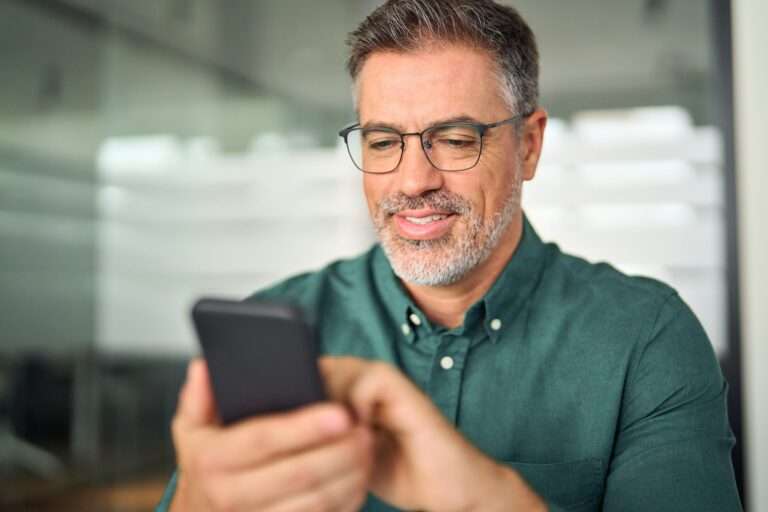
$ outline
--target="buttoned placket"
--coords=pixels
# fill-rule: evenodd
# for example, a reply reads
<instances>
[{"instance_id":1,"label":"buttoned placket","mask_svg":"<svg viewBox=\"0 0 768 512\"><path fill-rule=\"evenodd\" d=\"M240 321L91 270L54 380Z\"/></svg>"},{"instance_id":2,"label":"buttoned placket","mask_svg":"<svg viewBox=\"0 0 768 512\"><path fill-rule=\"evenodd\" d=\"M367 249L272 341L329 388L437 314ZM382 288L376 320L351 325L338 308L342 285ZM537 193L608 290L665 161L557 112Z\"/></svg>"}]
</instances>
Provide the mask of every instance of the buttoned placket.
<instances>
[{"instance_id":1,"label":"buttoned placket","mask_svg":"<svg viewBox=\"0 0 768 512\"><path fill-rule=\"evenodd\" d=\"M434 348L429 376L425 376L425 391L447 419L456 425L458 421L459 408L464 371L470 348L484 341L497 341L502 327L502 319L486 315L487 310L484 304L469 311L466 319L467 323L461 328L451 331L439 329L435 331L428 320L423 319L423 314L411 304L405 310L400 328L403 337L407 343L423 343Z\"/></svg>"},{"instance_id":2,"label":"buttoned placket","mask_svg":"<svg viewBox=\"0 0 768 512\"><path fill-rule=\"evenodd\" d=\"M444 334L440 336L434 356L428 387L429 393L433 401L447 419L455 425L458 419L458 411L461 394L461 387L471 339L466 336L458 336L451 334Z\"/></svg>"}]
</instances>

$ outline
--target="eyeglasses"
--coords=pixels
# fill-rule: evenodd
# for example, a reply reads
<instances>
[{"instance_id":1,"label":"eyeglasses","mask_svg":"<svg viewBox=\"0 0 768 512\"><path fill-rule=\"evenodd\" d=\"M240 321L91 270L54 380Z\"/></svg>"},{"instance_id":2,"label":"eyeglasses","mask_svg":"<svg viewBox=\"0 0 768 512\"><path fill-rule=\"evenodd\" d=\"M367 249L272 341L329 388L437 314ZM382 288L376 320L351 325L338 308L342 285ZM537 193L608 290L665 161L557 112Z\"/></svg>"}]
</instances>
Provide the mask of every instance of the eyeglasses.
<instances>
[{"instance_id":1,"label":"eyeglasses","mask_svg":"<svg viewBox=\"0 0 768 512\"><path fill-rule=\"evenodd\" d=\"M342 129L339 134L344 140L351 158L355 166L364 173L381 174L392 172L399 166L403 156L406 136L419 136L423 150L430 163L440 171L453 172L468 170L476 166L480 159L483 147L483 139L487 130L506 124L511 124L531 114L520 114L513 117L489 124L466 122L453 122L434 125L421 132L402 133L390 127L362 127L357 123Z\"/></svg>"}]
</instances>

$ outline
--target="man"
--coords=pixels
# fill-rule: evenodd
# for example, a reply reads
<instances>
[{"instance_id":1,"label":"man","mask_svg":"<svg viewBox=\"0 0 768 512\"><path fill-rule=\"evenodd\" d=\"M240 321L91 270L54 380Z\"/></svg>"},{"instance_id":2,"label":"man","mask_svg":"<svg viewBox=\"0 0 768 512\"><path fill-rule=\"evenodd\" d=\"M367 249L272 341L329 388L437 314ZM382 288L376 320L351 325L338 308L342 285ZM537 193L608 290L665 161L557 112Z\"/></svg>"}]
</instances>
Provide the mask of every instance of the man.
<instances>
[{"instance_id":1,"label":"man","mask_svg":"<svg viewBox=\"0 0 768 512\"><path fill-rule=\"evenodd\" d=\"M172 427L180 468L159 510L352 510L601 510L618 511L677 510L720 511L741 510L729 456L734 442L725 413L726 388L710 344L696 318L673 290L654 280L627 277L607 265L592 265L541 242L520 208L522 182L534 178L547 118L537 101L538 56L533 35L516 11L487 0L392 0L373 12L351 36L349 69L355 84L359 124L341 131L355 165L363 171L365 195L381 243L356 259L338 262L318 272L301 275L255 295L252 299L289 301L300 305L313 323L325 355L320 365L333 402L247 420L225 429L218 425L205 366L199 359L190 368Z\"/></svg>"}]
</instances>

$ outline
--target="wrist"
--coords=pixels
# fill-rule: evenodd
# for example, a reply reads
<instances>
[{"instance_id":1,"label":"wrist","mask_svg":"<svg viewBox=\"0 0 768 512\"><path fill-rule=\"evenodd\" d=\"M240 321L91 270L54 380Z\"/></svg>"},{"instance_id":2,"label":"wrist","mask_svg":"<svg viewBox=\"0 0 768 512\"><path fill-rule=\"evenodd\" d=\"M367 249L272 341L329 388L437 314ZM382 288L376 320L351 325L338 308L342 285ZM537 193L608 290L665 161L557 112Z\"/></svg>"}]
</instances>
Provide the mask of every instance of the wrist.
<instances>
[{"instance_id":1,"label":"wrist","mask_svg":"<svg viewBox=\"0 0 768 512\"><path fill-rule=\"evenodd\" d=\"M472 503L466 510L473 512L515 511L538 512L547 512L548 508L544 501L528 484L518 472L511 468L493 462L489 472L490 475L486 481L487 485L477 486L479 491Z\"/></svg>"}]
</instances>

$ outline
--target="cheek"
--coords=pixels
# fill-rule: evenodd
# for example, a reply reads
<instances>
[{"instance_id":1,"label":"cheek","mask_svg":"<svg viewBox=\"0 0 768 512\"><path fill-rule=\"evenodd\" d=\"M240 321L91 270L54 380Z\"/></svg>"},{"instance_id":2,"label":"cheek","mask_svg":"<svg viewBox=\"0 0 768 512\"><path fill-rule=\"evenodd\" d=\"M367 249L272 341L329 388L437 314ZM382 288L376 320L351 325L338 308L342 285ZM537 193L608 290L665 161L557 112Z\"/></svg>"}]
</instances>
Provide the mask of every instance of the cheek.
<instances>
[{"instance_id":1,"label":"cheek","mask_svg":"<svg viewBox=\"0 0 768 512\"><path fill-rule=\"evenodd\" d=\"M446 173L445 180L444 189L460 196L471 203L475 215L484 216L487 191L483 179L483 174L487 170L475 169L480 172L469 174L473 171L468 171L468 174L456 173L454 174Z\"/></svg>"},{"instance_id":2,"label":"cheek","mask_svg":"<svg viewBox=\"0 0 768 512\"><path fill-rule=\"evenodd\" d=\"M368 207L372 214L375 210L376 206L379 203L386 193L387 187L387 175L377 175L363 174L363 189Z\"/></svg>"},{"instance_id":3,"label":"cheek","mask_svg":"<svg viewBox=\"0 0 768 512\"><path fill-rule=\"evenodd\" d=\"M483 168L483 177L479 186L481 193L484 208L483 215L486 218L491 218L502 209L509 197L515 181L515 167L517 163L514 158L510 158L508 154L501 153L495 154L488 154L487 166Z\"/></svg>"},{"instance_id":4,"label":"cheek","mask_svg":"<svg viewBox=\"0 0 768 512\"><path fill-rule=\"evenodd\" d=\"M488 219L492 218L503 209L506 202L508 201L514 177L510 172L489 182L484 189L484 198L485 206L484 217Z\"/></svg>"}]
</instances>

